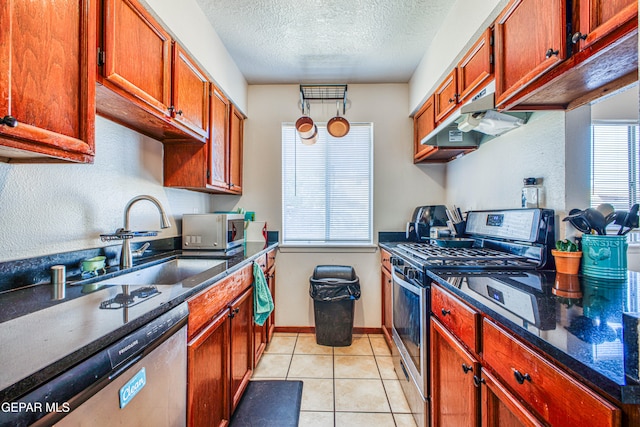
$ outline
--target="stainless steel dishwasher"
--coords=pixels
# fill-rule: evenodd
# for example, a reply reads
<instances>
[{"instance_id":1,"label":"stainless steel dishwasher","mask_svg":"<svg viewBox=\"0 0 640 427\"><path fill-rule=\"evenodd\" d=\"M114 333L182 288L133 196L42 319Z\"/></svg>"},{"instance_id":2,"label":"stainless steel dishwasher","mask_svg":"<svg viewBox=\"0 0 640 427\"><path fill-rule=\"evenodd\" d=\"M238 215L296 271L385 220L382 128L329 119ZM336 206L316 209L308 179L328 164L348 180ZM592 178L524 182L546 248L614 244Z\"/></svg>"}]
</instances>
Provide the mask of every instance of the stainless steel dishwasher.
<instances>
[{"instance_id":1,"label":"stainless steel dishwasher","mask_svg":"<svg viewBox=\"0 0 640 427\"><path fill-rule=\"evenodd\" d=\"M32 407L41 411L23 411L13 415L20 415L5 425L20 426L125 426L186 426L187 328L188 305L186 301L110 346L97 353L20 399L23 403L33 403Z\"/></svg>"}]
</instances>

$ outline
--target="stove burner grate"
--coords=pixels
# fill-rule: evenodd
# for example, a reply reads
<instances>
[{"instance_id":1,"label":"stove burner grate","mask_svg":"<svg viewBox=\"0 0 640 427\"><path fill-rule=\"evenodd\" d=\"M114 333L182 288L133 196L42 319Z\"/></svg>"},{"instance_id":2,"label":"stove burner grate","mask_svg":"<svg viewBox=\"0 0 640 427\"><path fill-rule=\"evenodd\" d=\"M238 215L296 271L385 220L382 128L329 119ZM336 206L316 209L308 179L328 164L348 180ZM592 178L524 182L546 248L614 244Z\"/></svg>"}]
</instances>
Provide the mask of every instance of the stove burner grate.
<instances>
[{"instance_id":1,"label":"stove burner grate","mask_svg":"<svg viewBox=\"0 0 640 427\"><path fill-rule=\"evenodd\" d=\"M398 245L398 249L421 262L426 266L430 267L447 268L477 268L482 269L515 268L528 269L535 268L536 264L526 257L492 249L484 248L449 248L436 246L424 243L403 243Z\"/></svg>"}]
</instances>

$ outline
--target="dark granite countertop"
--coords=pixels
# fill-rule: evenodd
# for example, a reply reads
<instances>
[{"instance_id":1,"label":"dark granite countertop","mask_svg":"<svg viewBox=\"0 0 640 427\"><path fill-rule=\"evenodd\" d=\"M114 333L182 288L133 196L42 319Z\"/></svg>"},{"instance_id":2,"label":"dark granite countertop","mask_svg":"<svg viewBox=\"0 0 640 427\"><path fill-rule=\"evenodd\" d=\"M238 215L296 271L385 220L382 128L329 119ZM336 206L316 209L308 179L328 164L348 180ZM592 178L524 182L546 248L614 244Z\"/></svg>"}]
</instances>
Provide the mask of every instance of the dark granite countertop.
<instances>
[{"instance_id":1,"label":"dark granite countertop","mask_svg":"<svg viewBox=\"0 0 640 427\"><path fill-rule=\"evenodd\" d=\"M30 390L44 383L84 359L118 340L251 262L277 246L277 242L268 244L248 242L243 249L231 256L206 254L206 258L218 258L223 262L198 275L198 282L186 280L173 285L155 285L160 293L131 308L99 309L100 304L121 292L122 284L112 285L107 284L96 289L95 282L118 277L121 273L117 267L110 268L105 275L89 280L70 280L65 289L65 299L57 301L52 299L52 286L48 283L22 287L17 289L0 293L0 341L2 345L0 352L0 402L14 401ZM204 254L172 250L159 252L135 265L128 272L177 258L205 258ZM137 286L130 286L134 291Z\"/></svg>"},{"instance_id":2,"label":"dark granite countertop","mask_svg":"<svg viewBox=\"0 0 640 427\"><path fill-rule=\"evenodd\" d=\"M487 278L482 272L470 272L429 270L428 274L430 278L498 323L581 381L608 395L616 401L627 404L640 404L640 386L637 381L637 373L625 371L625 361L638 361L638 313L640 309L640 273L629 271L627 280L599 279L581 276L558 275L553 271L531 271L507 274L497 280ZM393 253L397 244L389 242L379 245Z\"/></svg>"}]
</instances>

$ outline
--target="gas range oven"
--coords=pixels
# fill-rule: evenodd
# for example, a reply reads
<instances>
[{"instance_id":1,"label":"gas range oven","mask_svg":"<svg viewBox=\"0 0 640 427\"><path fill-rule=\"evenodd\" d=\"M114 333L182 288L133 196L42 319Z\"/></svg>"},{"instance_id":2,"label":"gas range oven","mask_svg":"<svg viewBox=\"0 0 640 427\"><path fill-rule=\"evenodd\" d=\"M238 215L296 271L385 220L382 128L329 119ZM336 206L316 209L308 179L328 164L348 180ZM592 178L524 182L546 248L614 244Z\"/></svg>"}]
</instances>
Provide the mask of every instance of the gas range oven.
<instances>
[{"instance_id":1,"label":"gas range oven","mask_svg":"<svg viewBox=\"0 0 640 427\"><path fill-rule=\"evenodd\" d=\"M545 316L540 316L535 294L524 297L510 286L504 284L516 281L535 282L539 271L554 269L551 251L555 242L554 210L538 209L469 211L466 218L465 237L473 238L473 246L469 248L441 247L428 243L398 243L392 249L392 336L400 356L393 359L398 378L406 378L401 383L418 425L427 425L428 416L429 384L429 345L430 289L431 279L429 275L438 274L446 280L458 281L491 299L498 304L502 301L511 303L525 299L526 308L514 306L515 311L523 310L530 315L527 321L540 322Z\"/></svg>"}]
</instances>

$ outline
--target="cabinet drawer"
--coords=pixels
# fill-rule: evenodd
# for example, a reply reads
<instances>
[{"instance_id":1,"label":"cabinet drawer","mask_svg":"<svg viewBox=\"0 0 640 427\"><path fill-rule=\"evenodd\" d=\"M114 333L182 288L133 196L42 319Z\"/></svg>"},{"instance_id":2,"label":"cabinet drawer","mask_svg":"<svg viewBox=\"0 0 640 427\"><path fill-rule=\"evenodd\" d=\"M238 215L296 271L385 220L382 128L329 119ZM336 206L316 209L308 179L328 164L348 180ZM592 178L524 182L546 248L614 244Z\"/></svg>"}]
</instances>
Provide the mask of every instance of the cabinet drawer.
<instances>
[{"instance_id":1,"label":"cabinet drawer","mask_svg":"<svg viewBox=\"0 0 640 427\"><path fill-rule=\"evenodd\" d=\"M391 272L391 264L390 260L391 258L391 254L387 251L383 249L380 250L381 257L381 261L382 267L388 271L389 272Z\"/></svg>"},{"instance_id":2,"label":"cabinet drawer","mask_svg":"<svg viewBox=\"0 0 640 427\"><path fill-rule=\"evenodd\" d=\"M459 300L453 295L436 285L432 285L431 290L431 309L440 322L471 350L478 353L479 349L478 329L479 313L468 306Z\"/></svg>"},{"instance_id":3,"label":"cabinet drawer","mask_svg":"<svg viewBox=\"0 0 640 427\"><path fill-rule=\"evenodd\" d=\"M494 372L521 398L546 421L553 425L576 425L619 426L621 421L619 409L603 399L536 354L526 346L519 342L491 321L483 319L483 362Z\"/></svg>"},{"instance_id":4,"label":"cabinet drawer","mask_svg":"<svg viewBox=\"0 0 640 427\"><path fill-rule=\"evenodd\" d=\"M188 300L189 307L188 332L189 341L222 310L226 307L248 287L251 285L253 276L252 265L249 264L240 270L217 282L204 291Z\"/></svg>"}]
</instances>

